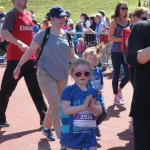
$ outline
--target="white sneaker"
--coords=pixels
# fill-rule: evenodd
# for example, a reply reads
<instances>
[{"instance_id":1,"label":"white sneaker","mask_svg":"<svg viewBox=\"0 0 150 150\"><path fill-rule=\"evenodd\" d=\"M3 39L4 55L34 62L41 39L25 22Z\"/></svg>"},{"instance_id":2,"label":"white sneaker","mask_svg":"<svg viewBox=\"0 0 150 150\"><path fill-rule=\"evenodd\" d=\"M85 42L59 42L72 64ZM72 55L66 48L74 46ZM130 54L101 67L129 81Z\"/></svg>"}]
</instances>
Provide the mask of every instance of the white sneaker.
<instances>
[{"instance_id":1,"label":"white sneaker","mask_svg":"<svg viewBox=\"0 0 150 150\"><path fill-rule=\"evenodd\" d=\"M123 105L124 104L122 100L123 99L121 99L118 97L114 99L114 104L119 105Z\"/></svg>"}]
</instances>

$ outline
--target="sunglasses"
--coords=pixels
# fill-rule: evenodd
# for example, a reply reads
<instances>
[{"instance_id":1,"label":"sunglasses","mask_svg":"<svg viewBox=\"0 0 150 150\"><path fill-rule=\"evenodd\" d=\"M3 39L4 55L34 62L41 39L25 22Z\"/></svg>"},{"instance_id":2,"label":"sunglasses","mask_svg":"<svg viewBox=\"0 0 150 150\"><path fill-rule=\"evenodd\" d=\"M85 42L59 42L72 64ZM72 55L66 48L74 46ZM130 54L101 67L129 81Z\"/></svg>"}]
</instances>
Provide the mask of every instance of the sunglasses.
<instances>
[{"instance_id":1,"label":"sunglasses","mask_svg":"<svg viewBox=\"0 0 150 150\"><path fill-rule=\"evenodd\" d=\"M72 73L77 77L81 77L82 75L82 73L85 77L89 77L91 73L88 71L83 72L77 71L79 72Z\"/></svg>"},{"instance_id":2,"label":"sunglasses","mask_svg":"<svg viewBox=\"0 0 150 150\"><path fill-rule=\"evenodd\" d=\"M123 10L128 10L128 8L126 7L123 7L119 9Z\"/></svg>"},{"instance_id":3,"label":"sunglasses","mask_svg":"<svg viewBox=\"0 0 150 150\"><path fill-rule=\"evenodd\" d=\"M140 17L141 20L148 20L148 18L146 17Z\"/></svg>"}]
</instances>

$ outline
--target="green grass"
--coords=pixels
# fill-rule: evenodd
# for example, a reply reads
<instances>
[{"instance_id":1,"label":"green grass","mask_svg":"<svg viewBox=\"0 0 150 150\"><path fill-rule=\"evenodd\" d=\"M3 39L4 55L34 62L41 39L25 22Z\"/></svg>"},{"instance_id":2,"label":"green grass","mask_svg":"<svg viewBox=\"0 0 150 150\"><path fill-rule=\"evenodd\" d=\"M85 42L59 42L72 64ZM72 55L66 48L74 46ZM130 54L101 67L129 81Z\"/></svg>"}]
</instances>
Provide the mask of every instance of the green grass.
<instances>
[{"instance_id":1,"label":"green grass","mask_svg":"<svg viewBox=\"0 0 150 150\"><path fill-rule=\"evenodd\" d=\"M108 17L110 17L114 12L114 11L116 4L121 0L29 0L29 5L28 10L32 9L34 12L37 18L37 20L41 22L43 19L46 13L47 12L48 12L51 7L55 5L59 5L63 7L63 8L67 10L67 9L71 10L72 14L71 17L75 23L77 21L80 19L79 16L81 12L86 12L89 16L93 14L97 13L98 10L103 9ZM0 6L2 6L5 8L5 12L7 12L12 9L13 5L12 4L12 0L0 0ZM123 0L128 3L127 4L129 9L129 12L133 11L138 5L139 0ZM144 1L145 0L141 0L142 6Z\"/></svg>"}]
</instances>

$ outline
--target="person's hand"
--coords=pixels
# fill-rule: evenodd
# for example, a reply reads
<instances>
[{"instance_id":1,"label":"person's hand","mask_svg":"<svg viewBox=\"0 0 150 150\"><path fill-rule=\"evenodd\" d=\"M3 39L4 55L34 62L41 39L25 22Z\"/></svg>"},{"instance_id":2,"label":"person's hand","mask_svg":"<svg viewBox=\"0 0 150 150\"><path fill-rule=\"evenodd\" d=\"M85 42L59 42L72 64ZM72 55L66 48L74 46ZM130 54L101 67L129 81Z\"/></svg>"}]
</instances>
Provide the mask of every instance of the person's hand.
<instances>
[{"instance_id":1,"label":"person's hand","mask_svg":"<svg viewBox=\"0 0 150 150\"><path fill-rule=\"evenodd\" d=\"M100 94L104 91L102 90L100 90L99 89L98 94Z\"/></svg>"},{"instance_id":2,"label":"person's hand","mask_svg":"<svg viewBox=\"0 0 150 150\"><path fill-rule=\"evenodd\" d=\"M90 101L90 108L92 109L96 101L95 97L94 99L93 97Z\"/></svg>"},{"instance_id":3,"label":"person's hand","mask_svg":"<svg viewBox=\"0 0 150 150\"><path fill-rule=\"evenodd\" d=\"M17 45L22 52L26 52L26 51L28 48L28 46L22 42L20 41L18 41Z\"/></svg>"},{"instance_id":4,"label":"person's hand","mask_svg":"<svg viewBox=\"0 0 150 150\"><path fill-rule=\"evenodd\" d=\"M92 30L91 33L94 34L95 34L95 31Z\"/></svg>"},{"instance_id":5,"label":"person's hand","mask_svg":"<svg viewBox=\"0 0 150 150\"><path fill-rule=\"evenodd\" d=\"M14 71L13 74L14 79L17 80L19 78L20 72L20 68L21 67L17 66Z\"/></svg>"},{"instance_id":6,"label":"person's hand","mask_svg":"<svg viewBox=\"0 0 150 150\"><path fill-rule=\"evenodd\" d=\"M90 96L87 96L85 100L83 105L85 110L87 107L88 109L88 107L90 103L91 98L92 100L92 95L88 95Z\"/></svg>"},{"instance_id":7,"label":"person's hand","mask_svg":"<svg viewBox=\"0 0 150 150\"><path fill-rule=\"evenodd\" d=\"M5 21L4 20L4 18L1 18L1 22Z\"/></svg>"}]
</instances>

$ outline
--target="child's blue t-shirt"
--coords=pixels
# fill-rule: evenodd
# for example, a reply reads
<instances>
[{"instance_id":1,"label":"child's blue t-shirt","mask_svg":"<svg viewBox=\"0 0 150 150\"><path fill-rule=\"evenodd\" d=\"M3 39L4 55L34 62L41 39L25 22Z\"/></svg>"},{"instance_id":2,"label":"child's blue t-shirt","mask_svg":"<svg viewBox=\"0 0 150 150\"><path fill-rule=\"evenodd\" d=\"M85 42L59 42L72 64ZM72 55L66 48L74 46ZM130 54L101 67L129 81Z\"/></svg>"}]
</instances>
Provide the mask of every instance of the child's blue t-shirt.
<instances>
[{"instance_id":1,"label":"child's blue t-shirt","mask_svg":"<svg viewBox=\"0 0 150 150\"><path fill-rule=\"evenodd\" d=\"M74 115L65 115L61 106L61 122L62 120L61 135L60 144L68 148L89 148L97 145L97 142L95 134L95 129L93 128L78 128L74 127L73 122ZM97 90L91 87L87 87L88 89L87 91L83 91L76 85L78 84L73 84L72 86L68 86L63 90L61 98L61 101L65 100L71 102L71 106L76 106L81 105L83 104L86 97L92 94L93 98L96 98L97 101L99 99Z\"/></svg>"},{"instance_id":2,"label":"child's blue t-shirt","mask_svg":"<svg viewBox=\"0 0 150 150\"><path fill-rule=\"evenodd\" d=\"M96 68L92 70L92 76L89 80L87 84L87 85L96 89L99 91L100 90L102 90L104 82L103 81L103 77L101 68L97 67L94 67ZM103 104L104 104L104 98L102 94L99 94L100 103Z\"/></svg>"}]
</instances>

